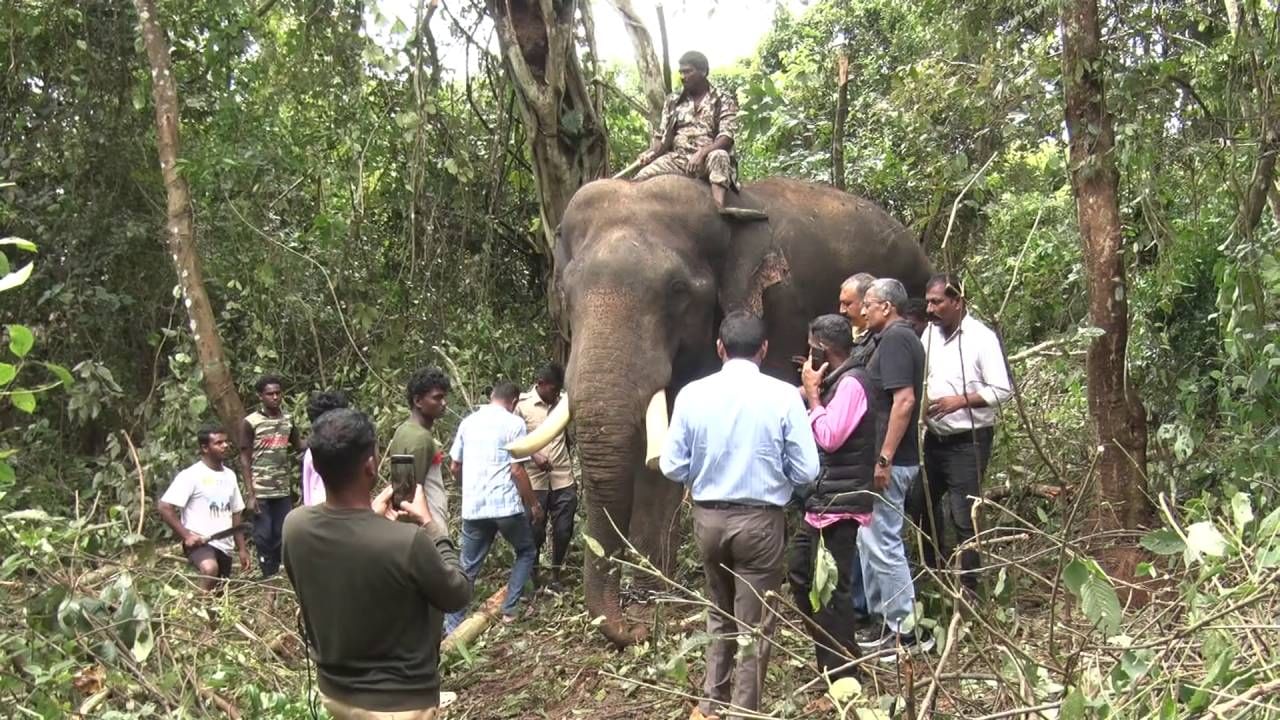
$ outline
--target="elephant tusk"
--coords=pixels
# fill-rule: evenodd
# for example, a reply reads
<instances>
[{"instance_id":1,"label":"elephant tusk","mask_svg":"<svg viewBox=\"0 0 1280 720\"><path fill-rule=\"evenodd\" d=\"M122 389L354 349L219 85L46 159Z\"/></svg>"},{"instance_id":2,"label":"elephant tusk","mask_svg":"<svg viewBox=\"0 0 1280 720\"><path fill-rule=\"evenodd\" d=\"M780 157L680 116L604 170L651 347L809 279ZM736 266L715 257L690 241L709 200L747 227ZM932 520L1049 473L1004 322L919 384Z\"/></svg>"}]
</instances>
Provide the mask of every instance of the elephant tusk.
<instances>
[{"instance_id":1,"label":"elephant tusk","mask_svg":"<svg viewBox=\"0 0 1280 720\"><path fill-rule=\"evenodd\" d=\"M568 426L571 416L569 398L565 394L550 412L544 421L532 432L512 442L506 446L507 451L515 458L525 458L543 449Z\"/></svg>"},{"instance_id":2,"label":"elephant tusk","mask_svg":"<svg viewBox=\"0 0 1280 720\"><path fill-rule=\"evenodd\" d=\"M660 390L652 396L645 414L646 446L645 465L650 469L657 469L658 462L669 427L665 390Z\"/></svg>"}]
</instances>

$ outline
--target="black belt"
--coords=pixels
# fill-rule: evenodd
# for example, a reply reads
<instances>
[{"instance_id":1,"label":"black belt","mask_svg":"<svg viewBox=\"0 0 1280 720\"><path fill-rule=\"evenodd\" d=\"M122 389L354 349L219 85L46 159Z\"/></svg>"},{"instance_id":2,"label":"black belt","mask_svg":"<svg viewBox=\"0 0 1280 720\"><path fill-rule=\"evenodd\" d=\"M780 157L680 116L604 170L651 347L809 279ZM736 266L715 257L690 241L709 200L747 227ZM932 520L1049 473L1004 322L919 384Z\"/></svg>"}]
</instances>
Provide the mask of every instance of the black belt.
<instances>
[{"instance_id":1,"label":"black belt","mask_svg":"<svg viewBox=\"0 0 1280 720\"><path fill-rule=\"evenodd\" d=\"M783 509L779 506L767 503L750 503L718 501L694 501L694 505L699 508L715 510L763 509Z\"/></svg>"},{"instance_id":2,"label":"black belt","mask_svg":"<svg viewBox=\"0 0 1280 720\"><path fill-rule=\"evenodd\" d=\"M981 427L976 429L947 434L939 434L931 430L927 431L927 438L940 445L945 446L960 444L965 444L983 440L992 436L994 431L993 427Z\"/></svg>"}]
</instances>

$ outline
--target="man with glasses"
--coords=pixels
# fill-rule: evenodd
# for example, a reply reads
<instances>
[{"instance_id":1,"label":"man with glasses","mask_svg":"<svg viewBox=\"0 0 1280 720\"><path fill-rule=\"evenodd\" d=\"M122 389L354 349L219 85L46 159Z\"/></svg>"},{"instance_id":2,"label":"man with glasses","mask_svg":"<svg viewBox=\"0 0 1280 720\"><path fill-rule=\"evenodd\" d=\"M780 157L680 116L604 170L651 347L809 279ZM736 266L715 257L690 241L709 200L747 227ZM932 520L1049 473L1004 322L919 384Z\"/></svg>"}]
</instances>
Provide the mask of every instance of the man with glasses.
<instances>
[{"instance_id":1,"label":"man with glasses","mask_svg":"<svg viewBox=\"0 0 1280 720\"><path fill-rule=\"evenodd\" d=\"M896 279L882 278L873 282L864 294L861 311L868 329L876 335L876 349L867 366L875 396L872 401L877 423L878 450L872 483L879 495L874 503L872 522L859 530L858 549L862 560L863 576L869 608L883 617L884 625L858 634L858 646L869 652L899 648L911 651L931 648L933 639L921 640L908 623L914 609L914 589L901 534L905 498L920 472L920 460L916 424L922 392L925 358L922 343L902 314L908 299L904 286ZM886 653L881 660L895 663L898 653Z\"/></svg>"}]
</instances>

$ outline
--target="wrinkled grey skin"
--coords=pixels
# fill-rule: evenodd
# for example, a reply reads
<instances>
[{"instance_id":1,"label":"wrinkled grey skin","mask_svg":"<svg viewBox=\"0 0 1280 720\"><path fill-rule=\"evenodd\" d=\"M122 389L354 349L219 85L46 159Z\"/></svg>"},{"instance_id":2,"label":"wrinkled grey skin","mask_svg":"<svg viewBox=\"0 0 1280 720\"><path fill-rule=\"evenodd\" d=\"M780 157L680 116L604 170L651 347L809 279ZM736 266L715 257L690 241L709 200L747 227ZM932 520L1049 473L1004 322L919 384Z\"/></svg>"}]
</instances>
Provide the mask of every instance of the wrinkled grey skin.
<instances>
[{"instance_id":1,"label":"wrinkled grey skin","mask_svg":"<svg viewBox=\"0 0 1280 720\"><path fill-rule=\"evenodd\" d=\"M872 203L825 186L774 178L747 186L735 204L764 209L770 222L732 224L719 217L702 182L664 175L641 183L601 179L577 191L563 216L555 261L561 306L572 337L566 383L586 488L588 532L610 557L624 548L623 536L665 572L673 568L678 532L677 511L684 487L644 468L643 411L655 391L666 388L670 403L682 386L719 368L714 346L718 322L728 310L762 306L770 338L764 371L794 383L799 379L790 357L807 353L807 322L817 315L836 311L839 284L855 271L900 279L913 295L921 295L930 270L928 260L906 230ZM604 616L600 628L612 642L625 646L646 636L643 626L629 626L620 612L618 570L589 551L584 581L586 604L593 618ZM761 294L751 288L781 277Z\"/></svg>"}]
</instances>

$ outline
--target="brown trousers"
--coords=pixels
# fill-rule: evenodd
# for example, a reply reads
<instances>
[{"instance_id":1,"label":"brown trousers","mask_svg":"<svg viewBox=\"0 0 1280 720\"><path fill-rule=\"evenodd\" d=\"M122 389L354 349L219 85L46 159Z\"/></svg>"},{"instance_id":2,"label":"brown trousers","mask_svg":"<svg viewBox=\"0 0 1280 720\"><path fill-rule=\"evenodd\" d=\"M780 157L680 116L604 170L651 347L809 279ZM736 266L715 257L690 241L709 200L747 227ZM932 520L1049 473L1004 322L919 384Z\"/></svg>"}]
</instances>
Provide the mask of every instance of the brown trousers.
<instances>
[{"instance_id":1,"label":"brown trousers","mask_svg":"<svg viewBox=\"0 0 1280 720\"><path fill-rule=\"evenodd\" d=\"M440 716L439 709L435 707L403 711L375 711L358 708L322 694L321 699L323 705L336 720L439 720Z\"/></svg>"},{"instance_id":2,"label":"brown trousers","mask_svg":"<svg viewBox=\"0 0 1280 720\"><path fill-rule=\"evenodd\" d=\"M766 670L767 642L763 638L744 648L741 659L734 660L739 646L736 638L761 625L764 613L763 598L768 591L778 592L784 575L785 518L781 507L738 507L715 509L695 505L693 513L695 538L703 563L709 598L718 610L708 610L708 634L712 636L706 655L705 699L699 706L704 715L716 713L719 706L730 703L744 710L758 711Z\"/></svg>"}]
</instances>

